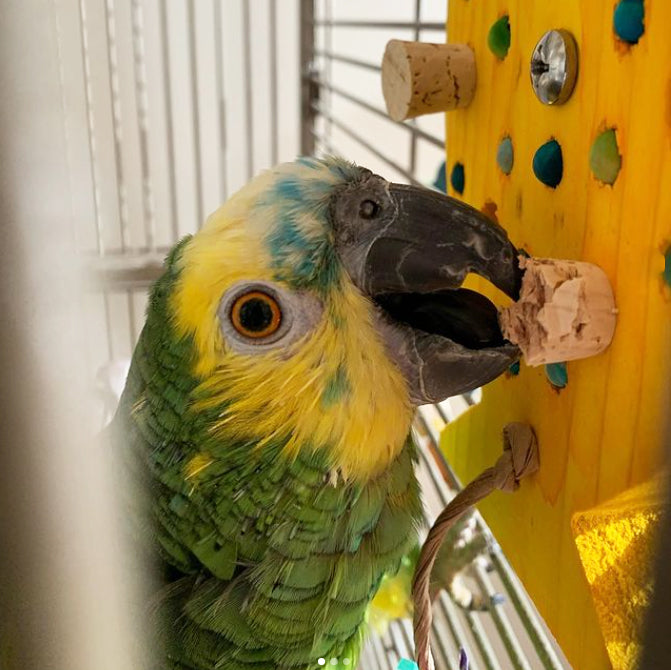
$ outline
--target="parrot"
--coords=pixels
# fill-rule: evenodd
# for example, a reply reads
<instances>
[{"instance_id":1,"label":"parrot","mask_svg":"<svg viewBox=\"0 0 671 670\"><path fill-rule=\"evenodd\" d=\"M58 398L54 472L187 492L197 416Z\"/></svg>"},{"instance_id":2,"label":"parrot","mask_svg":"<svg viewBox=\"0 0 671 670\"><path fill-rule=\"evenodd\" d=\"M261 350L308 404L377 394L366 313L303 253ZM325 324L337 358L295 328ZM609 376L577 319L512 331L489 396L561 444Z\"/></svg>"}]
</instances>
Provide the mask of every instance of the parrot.
<instances>
[{"instance_id":1,"label":"parrot","mask_svg":"<svg viewBox=\"0 0 671 670\"><path fill-rule=\"evenodd\" d=\"M162 274L151 290L144 324L110 430L123 455L136 502L128 516L138 551L151 557L157 578L150 608L157 632L157 668L176 670L310 670L325 666L355 669L367 628L368 607L386 575L394 575L416 544L423 509L414 467L418 455L410 431L416 407L479 387L497 377L519 358L519 349L502 338L495 305L479 293L462 287L466 274L477 273L515 300L522 282L515 249L504 229L467 204L427 188L393 183L367 169L336 157L302 157L259 174L208 217L198 232L179 241L168 254Z\"/></svg>"}]
</instances>

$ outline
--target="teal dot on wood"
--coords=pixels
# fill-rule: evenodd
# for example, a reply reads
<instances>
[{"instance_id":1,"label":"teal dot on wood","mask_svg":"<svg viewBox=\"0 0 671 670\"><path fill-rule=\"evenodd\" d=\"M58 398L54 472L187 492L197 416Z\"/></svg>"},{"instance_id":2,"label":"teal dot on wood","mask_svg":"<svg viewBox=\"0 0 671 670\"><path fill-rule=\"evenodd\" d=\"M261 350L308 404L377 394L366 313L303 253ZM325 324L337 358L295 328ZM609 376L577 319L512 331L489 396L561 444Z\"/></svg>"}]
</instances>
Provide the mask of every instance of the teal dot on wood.
<instances>
[{"instance_id":1,"label":"teal dot on wood","mask_svg":"<svg viewBox=\"0 0 671 670\"><path fill-rule=\"evenodd\" d=\"M496 156L497 164L504 174L508 175L512 170L514 162L514 150L511 138L506 135L501 141L498 147Z\"/></svg>"},{"instance_id":2,"label":"teal dot on wood","mask_svg":"<svg viewBox=\"0 0 671 670\"><path fill-rule=\"evenodd\" d=\"M621 168L622 158L619 152L615 130L609 129L598 135L591 147L590 154L590 167L594 175L599 181L612 185L616 180Z\"/></svg>"},{"instance_id":3,"label":"teal dot on wood","mask_svg":"<svg viewBox=\"0 0 671 670\"><path fill-rule=\"evenodd\" d=\"M562 389L566 387L568 383L568 376L566 362L547 364L545 367L546 377L553 387L557 389Z\"/></svg>"},{"instance_id":4,"label":"teal dot on wood","mask_svg":"<svg viewBox=\"0 0 671 670\"><path fill-rule=\"evenodd\" d=\"M663 275L665 281L668 286L671 286L671 247L668 248L665 254L665 263Z\"/></svg>"},{"instance_id":5,"label":"teal dot on wood","mask_svg":"<svg viewBox=\"0 0 671 670\"><path fill-rule=\"evenodd\" d=\"M643 0L621 0L614 9L613 23L614 33L622 40L630 44L637 44L644 32L644 7Z\"/></svg>"},{"instance_id":6,"label":"teal dot on wood","mask_svg":"<svg viewBox=\"0 0 671 670\"><path fill-rule=\"evenodd\" d=\"M463 164L458 162L453 166L450 177L450 182L453 189L459 194L463 194L465 186L465 172Z\"/></svg>"},{"instance_id":7,"label":"teal dot on wood","mask_svg":"<svg viewBox=\"0 0 671 670\"><path fill-rule=\"evenodd\" d=\"M550 140L541 146L536 152L533 159L533 171L536 177L544 184L552 188L556 188L562 180L563 172L563 160L561 147L556 140Z\"/></svg>"},{"instance_id":8,"label":"teal dot on wood","mask_svg":"<svg viewBox=\"0 0 671 670\"><path fill-rule=\"evenodd\" d=\"M444 193L448 192L447 191L446 176L446 164L444 160L440 166L437 174L435 179L433 183L434 188Z\"/></svg>"},{"instance_id":9,"label":"teal dot on wood","mask_svg":"<svg viewBox=\"0 0 671 670\"><path fill-rule=\"evenodd\" d=\"M506 15L497 20L491 27L488 34L488 47L496 57L502 60L507 56L510 47L511 39L511 32L510 28L509 17Z\"/></svg>"},{"instance_id":10,"label":"teal dot on wood","mask_svg":"<svg viewBox=\"0 0 671 670\"><path fill-rule=\"evenodd\" d=\"M398 667L397 665L397 670L418 670L418 665L414 661L403 658L399 662Z\"/></svg>"}]
</instances>

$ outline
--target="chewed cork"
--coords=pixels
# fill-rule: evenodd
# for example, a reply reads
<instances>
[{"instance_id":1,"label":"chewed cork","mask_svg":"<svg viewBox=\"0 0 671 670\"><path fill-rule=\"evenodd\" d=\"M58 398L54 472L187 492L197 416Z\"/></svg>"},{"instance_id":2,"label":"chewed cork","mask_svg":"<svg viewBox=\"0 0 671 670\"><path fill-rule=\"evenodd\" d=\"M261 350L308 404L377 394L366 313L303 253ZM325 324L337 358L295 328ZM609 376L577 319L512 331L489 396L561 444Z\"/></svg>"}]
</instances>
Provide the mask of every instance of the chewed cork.
<instances>
[{"instance_id":1,"label":"chewed cork","mask_svg":"<svg viewBox=\"0 0 671 670\"><path fill-rule=\"evenodd\" d=\"M520 267L524 272L519 300L500 312L499 319L502 331L506 339L520 347L527 364L533 366L583 358L598 354L607 348L614 334L617 312L613 292L608 278L599 267L589 263L576 261L520 257Z\"/></svg>"}]
</instances>

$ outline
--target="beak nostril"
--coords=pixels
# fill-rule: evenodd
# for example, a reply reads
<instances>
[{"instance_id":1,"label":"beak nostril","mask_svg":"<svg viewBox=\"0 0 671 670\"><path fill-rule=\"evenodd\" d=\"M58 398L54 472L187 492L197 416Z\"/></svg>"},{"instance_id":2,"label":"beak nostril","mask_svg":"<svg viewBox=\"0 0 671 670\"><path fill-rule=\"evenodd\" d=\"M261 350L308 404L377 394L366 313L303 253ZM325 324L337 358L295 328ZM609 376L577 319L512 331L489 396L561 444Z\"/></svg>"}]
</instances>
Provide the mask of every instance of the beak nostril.
<instances>
[{"instance_id":1,"label":"beak nostril","mask_svg":"<svg viewBox=\"0 0 671 670\"><path fill-rule=\"evenodd\" d=\"M359 214L361 218L368 220L375 218L380 212L381 208L379 204L372 200L366 199L361 202L359 209Z\"/></svg>"}]
</instances>

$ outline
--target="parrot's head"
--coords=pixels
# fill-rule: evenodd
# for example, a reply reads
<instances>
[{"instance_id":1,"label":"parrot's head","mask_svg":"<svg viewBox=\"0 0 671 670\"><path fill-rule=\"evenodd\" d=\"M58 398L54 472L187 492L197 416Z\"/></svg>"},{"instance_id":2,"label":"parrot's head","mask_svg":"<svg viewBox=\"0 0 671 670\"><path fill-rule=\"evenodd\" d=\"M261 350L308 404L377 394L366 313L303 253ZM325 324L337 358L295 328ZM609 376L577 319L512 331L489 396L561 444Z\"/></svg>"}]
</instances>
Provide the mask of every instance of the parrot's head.
<instances>
[{"instance_id":1,"label":"parrot's head","mask_svg":"<svg viewBox=\"0 0 671 670\"><path fill-rule=\"evenodd\" d=\"M255 178L209 218L202 229L180 246L172 261L177 279L171 297L171 318L179 336L193 342L192 370L199 382L197 405L221 410L211 430L262 445L282 440L288 453L304 448L326 449L343 477L367 478L384 469L402 447L411 423L414 406L471 390L495 378L517 359L519 351L502 337L495 306L482 295L460 287L468 272L483 276L511 297L517 297L521 281L516 251L503 230L469 206L431 190L391 183L369 171L338 159L305 158L278 167Z\"/></svg>"}]
</instances>

